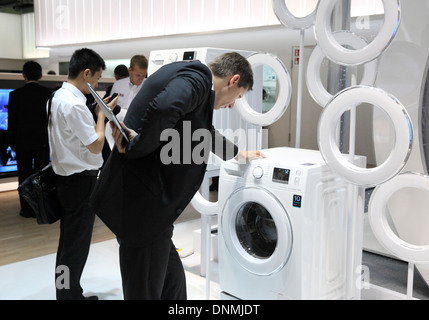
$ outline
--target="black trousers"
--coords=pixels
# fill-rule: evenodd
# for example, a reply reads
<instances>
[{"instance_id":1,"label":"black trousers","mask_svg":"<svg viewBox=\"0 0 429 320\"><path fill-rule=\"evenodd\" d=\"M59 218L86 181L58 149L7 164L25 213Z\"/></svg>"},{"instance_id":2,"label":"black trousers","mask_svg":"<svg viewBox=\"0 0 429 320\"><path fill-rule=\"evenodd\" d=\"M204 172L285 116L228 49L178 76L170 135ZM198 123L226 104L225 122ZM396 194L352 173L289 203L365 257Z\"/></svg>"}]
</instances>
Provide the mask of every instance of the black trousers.
<instances>
[{"instance_id":1,"label":"black trousers","mask_svg":"<svg viewBox=\"0 0 429 320\"><path fill-rule=\"evenodd\" d=\"M47 148L29 149L17 147L16 154L18 173L18 180L20 184L28 177L32 174L42 169L49 164L49 151ZM31 208L25 200L20 196L21 215L28 217L36 215Z\"/></svg>"},{"instance_id":2,"label":"black trousers","mask_svg":"<svg viewBox=\"0 0 429 320\"><path fill-rule=\"evenodd\" d=\"M83 299L83 290L80 284L80 280L86 263L90 248L95 216L89 205L89 197L96 183L96 172L86 173L65 177L57 176L57 193L63 209L60 225L60 236L56 262L56 267L55 282L56 286L57 300L79 300Z\"/></svg>"},{"instance_id":3,"label":"black trousers","mask_svg":"<svg viewBox=\"0 0 429 320\"><path fill-rule=\"evenodd\" d=\"M133 248L121 243L120 248L120 264L124 297L125 300L186 300L187 298L185 274L181 260L171 239L172 236L173 226L145 247Z\"/></svg>"}]
</instances>

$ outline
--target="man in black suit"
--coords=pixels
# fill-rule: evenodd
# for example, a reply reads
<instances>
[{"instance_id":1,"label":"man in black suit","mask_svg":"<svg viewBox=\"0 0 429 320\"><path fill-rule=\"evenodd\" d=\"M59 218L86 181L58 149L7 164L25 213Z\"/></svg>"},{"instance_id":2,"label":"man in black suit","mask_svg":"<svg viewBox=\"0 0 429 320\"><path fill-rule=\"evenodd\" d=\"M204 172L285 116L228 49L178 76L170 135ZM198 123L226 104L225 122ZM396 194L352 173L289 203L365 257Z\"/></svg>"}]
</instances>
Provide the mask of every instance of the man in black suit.
<instances>
[{"instance_id":1,"label":"man in black suit","mask_svg":"<svg viewBox=\"0 0 429 320\"><path fill-rule=\"evenodd\" d=\"M199 61L173 63L163 67L147 79L144 87L132 102L123 125L131 142L127 144L117 129L112 128L116 145L99 179L92 201L96 213L117 236L120 243L120 261L124 298L134 300L147 299L186 300L186 281L183 267L172 240L173 224L188 205L203 182L210 150L214 147L220 147L213 151L225 160L237 156L239 150L212 128L213 109L233 108L236 99L240 98L253 87L253 72L247 60L237 53L227 53L216 59L208 67ZM258 152L240 152L241 157L249 159L263 156Z\"/></svg>"},{"instance_id":2,"label":"man in black suit","mask_svg":"<svg viewBox=\"0 0 429 320\"><path fill-rule=\"evenodd\" d=\"M37 82L42 78L42 67L37 62L29 61L24 64L23 69L23 76L26 82L25 86L15 90L10 93L8 108L8 135L11 148L16 152L19 184L21 183L29 176L33 173L39 171L49 163L49 152L47 128L47 121L46 104L53 90L42 86ZM21 210L20 215L27 218L36 216L25 200L20 197Z\"/></svg>"}]
</instances>

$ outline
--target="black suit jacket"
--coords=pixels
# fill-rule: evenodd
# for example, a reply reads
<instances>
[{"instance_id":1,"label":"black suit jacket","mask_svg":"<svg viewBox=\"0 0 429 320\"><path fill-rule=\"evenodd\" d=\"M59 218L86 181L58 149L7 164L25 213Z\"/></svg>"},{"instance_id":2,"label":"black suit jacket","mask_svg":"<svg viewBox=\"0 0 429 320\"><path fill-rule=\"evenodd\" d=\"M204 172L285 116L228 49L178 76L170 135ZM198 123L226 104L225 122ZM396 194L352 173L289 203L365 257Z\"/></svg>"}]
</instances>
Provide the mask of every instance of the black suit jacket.
<instances>
[{"instance_id":1,"label":"black suit jacket","mask_svg":"<svg viewBox=\"0 0 429 320\"><path fill-rule=\"evenodd\" d=\"M19 149L36 150L47 146L48 141L47 128L47 115L46 108L47 102L54 90L49 88L44 87L34 82L29 82L25 86L15 90L10 93L8 107L8 134L10 146L15 147Z\"/></svg>"},{"instance_id":2,"label":"black suit jacket","mask_svg":"<svg viewBox=\"0 0 429 320\"><path fill-rule=\"evenodd\" d=\"M226 140L218 134L211 135L214 103L214 91L212 91L212 76L209 68L198 61L193 62L179 62L166 65L147 79L143 87L131 104L124 122L126 126L136 131L138 135L129 145L125 155L120 154L115 147L103 169L92 197L92 205L96 213L107 226L127 245L138 247L149 245L161 233L175 221L188 205L200 187L205 175L207 161L211 148L220 144L212 143L211 138L221 137L222 145L228 144ZM163 133L175 133L174 137L180 137L179 140L170 139L166 141L161 138ZM177 160L167 165L165 157L170 153ZM198 157L191 157L192 152L196 155L204 155L203 164ZM234 145L233 157L239 151ZM201 137L208 132L208 137Z\"/></svg>"}]
</instances>

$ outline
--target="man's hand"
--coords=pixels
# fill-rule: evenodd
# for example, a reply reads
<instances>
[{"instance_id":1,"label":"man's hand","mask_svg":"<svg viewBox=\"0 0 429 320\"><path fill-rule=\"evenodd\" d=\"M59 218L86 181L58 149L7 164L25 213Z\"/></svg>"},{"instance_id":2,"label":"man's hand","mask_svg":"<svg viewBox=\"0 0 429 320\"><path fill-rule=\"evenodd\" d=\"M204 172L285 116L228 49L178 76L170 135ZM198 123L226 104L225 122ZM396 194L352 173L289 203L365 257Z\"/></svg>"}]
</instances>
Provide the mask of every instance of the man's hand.
<instances>
[{"instance_id":1,"label":"man's hand","mask_svg":"<svg viewBox=\"0 0 429 320\"><path fill-rule=\"evenodd\" d=\"M236 158L236 160L240 163L247 163L253 160L258 159L263 159L267 157L260 151L240 151Z\"/></svg>"},{"instance_id":2,"label":"man's hand","mask_svg":"<svg viewBox=\"0 0 429 320\"><path fill-rule=\"evenodd\" d=\"M111 122L110 124L112 129L112 135L113 137L118 150L120 153L124 154L126 153L126 149L128 145L128 142L124 139L122 134L118 128ZM121 125L123 129L127 135L130 141L131 141L137 136L136 132L126 127L124 123L120 122Z\"/></svg>"},{"instance_id":3,"label":"man's hand","mask_svg":"<svg viewBox=\"0 0 429 320\"><path fill-rule=\"evenodd\" d=\"M108 107L112 110L114 110L117 104L118 98L119 97L114 98L113 100L109 102L109 101L111 98L112 97L107 97L104 101ZM101 113L104 117L104 113L101 111L101 107L97 104L95 110L95 114L99 117Z\"/></svg>"},{"instance_id":4,"label":"man's hand","mask_svg":"<svg viewBox=\"0 0 429 320\"><path fill-rule=\"evenodd\" d=\"M116 96L113 100L112 98L111 100L112 96L110 96L105 99L104 100L108 107L112 110L114 110L117 104L118 98L120 97Z\"/></svg>"}]
</instances>

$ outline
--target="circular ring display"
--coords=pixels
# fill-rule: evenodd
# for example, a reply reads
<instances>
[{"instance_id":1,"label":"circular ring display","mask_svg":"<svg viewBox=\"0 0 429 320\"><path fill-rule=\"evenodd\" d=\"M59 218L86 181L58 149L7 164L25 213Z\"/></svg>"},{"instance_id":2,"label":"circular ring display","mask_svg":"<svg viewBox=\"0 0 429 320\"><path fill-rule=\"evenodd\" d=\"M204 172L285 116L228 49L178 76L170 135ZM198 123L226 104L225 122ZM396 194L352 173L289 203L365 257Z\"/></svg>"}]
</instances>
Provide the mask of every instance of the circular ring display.
<instances>
[{"instance_id":1,"label":"circular ring display","mask_svg":"<svg viewBox=\"0 0 429 320\"><path fill-rule=\"evenodd\" d=\"M310 14L306 16L301 18L297 17L290 12L288 8L285 0L273 0L272 3L273 9L275 14L279 20L285 27L293 29L306 29L314 25L315 11Z\"/></svg>"},{"instance_id":2,"label":"circular ring display","mask_svg":"<svg viewBox=\"0 0 429 320\"><path fill-rule=\"evenodd\" d=\"M292 87L291 80L288 70L278 58L270 54L260 53L256 53L247 58L249 62L252 66L265 65L269 66L277 74L277 82L280 87L278 97L276 103L269 112L263 114L255 111L249 104L245 96L244 98L236 100L236 107L244 119L253 124L261 126L268 126L276 122L286 111L290 103Z\"/></svg>"},{"instance_id":3,"label":"circular ring display","mask_svg":"<svg viewBox=\"0 0 429 320\"><path fill-rule=\"evenodd\" d=\"M405 188L415 188L429 192L429 177L414 173L401 174L384 184L376 188L371 197L370 204L370 212L369 216L370 224L375 236L382 245L400 259L405 261L419 263L429 263L429 245L419 246L408 243L398 237L393 231L388 221L387 216L388 212L387 205L388 201L393 194L399 190Z\"/></svg>"},{"instance_id":4,"label":"circular ring display","mask_svg":"<svg viewBox=\"0 0 429 320\"><path fill-rule=\"evenodd\" d=\"M320 69L325 56L319 46L316 46L313 51L308 62L307 71L307 85L310 93L313 98L321 107L325 107L332 98L333 97L325 88L322 82ZM366 46L367 42L361 37L349 31L341 31L333 33L335 38L341 45L346 45L356 49L360 49ZM377 61L375 60L365 64L361 81L360 80L360 85L370 86L374 84L377 73Z\"/></svg>"},{"instance_id":5,"label":"circular ring display","mask_svg":"<svg viewBox=\"0 0 429 320\"><path fill-rule=\"evenodd\" d=\"M396 35L401 20L400 0L382 0L384 6L385 16L384 23L380 31L374 40L364 48L356 50L349 50L340 45L335 39L332 33L331 22L331 17L334 7L337 2L336 0L328 0L324 1L319 1L316 12L315 33L317 43L328 58L333 61L340 64L351 65L362 64L374 60L385 51Z\"/></svg>"},{"instance_id":6,"label":"circular ring display","mask_svg":"<svg viewBox=\"0 0 429 320\"><path fill-rule=\"evenodd\" d=\"M413 129L408 112L405 108L396 98L382 90L377 88L361 86L356 86L344 90L334 97L323 111L319 122L318 135L318 140L319 148L325 160L331 169L335 171L352 183L359 185L374 186L383 183L392 178L400 172L408 160L411 151L413 139ZM339 120L344 113L353 107L363 103L369 103L382 109L390 118L392 122L396 133L396 137L392 152L385 162L378 167L368 169L358 167L351 163L340 153L336 139L336 129Z\"/></svg>"},{"instance_id":7,"label":"circular ring display","mask_svg":"<svg viewBox=\"0 0 429 320\"><path fill-rule=\"evenodd\" d=\"M202 215L209 216L213 216L218 214L218 202L211 202L207 200L203 197L199 191L198 191L195 195L193 199L191 200L191 204L194 208L197 211Z\"/></svg>"},{"instance_id":8,"label":"circular ring display","mask_svg":"<svg viewBox=\"0 0 429 320\"><path fill-rule=\"evenodd\" d=\"M230 254L243 268L252 273L261 276L268 276L281 270L288 262L292 251L293 233L291 223L287 213L279 201L270 193L266 190L260 188L250 187L246 187L238 189L228 198L222 211L221 230L224 242ZM277 242L278 244L272 254L268 257L263 259L255 257L244 249L237 235L236 228L236 220L242 206L250 202L256 202L266 209L271 215L277 231Z\"/></svg>"}]
</instances>

